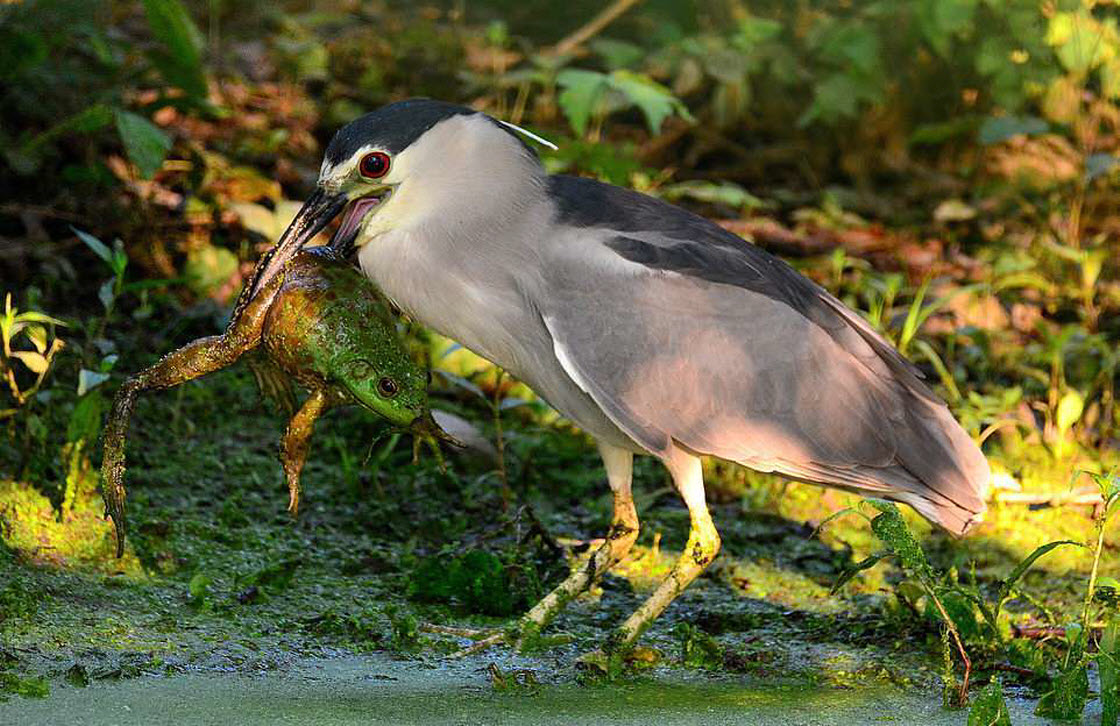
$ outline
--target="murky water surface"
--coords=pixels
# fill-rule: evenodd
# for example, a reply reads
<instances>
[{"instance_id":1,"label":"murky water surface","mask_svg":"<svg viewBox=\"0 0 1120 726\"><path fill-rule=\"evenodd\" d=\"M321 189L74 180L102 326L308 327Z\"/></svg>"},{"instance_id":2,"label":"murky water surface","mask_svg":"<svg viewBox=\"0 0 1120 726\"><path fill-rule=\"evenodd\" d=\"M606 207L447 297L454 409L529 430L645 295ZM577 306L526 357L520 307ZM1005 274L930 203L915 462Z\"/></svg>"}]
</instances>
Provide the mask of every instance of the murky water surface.
<instances>
[{"instance_id":1,"label":"murky water surface","mask_svg":"<svg viewBox=\"0 0 1120 726\"><path fill-rule=\"evenodd\" d=\"M26 726L67 726L237 724L304 724L310 726L352 724L515 724L526 726L553 724L623 724L671 726L678 724L743 724L755 726L842 726L852 724L966 724L966 713L946 711L927 693L913 693L891 688L814 689L741 679L714 678L671 671L658 672L637 681L587 687L568 681L508 692L495 691L487 670L490 658L475 658L457 662L401 660L382 655L302 661L289 669L256 675L203 673L96 683L86 688L57 687L46 700L17 699L0 705L0 724ZM1015 726L1048 723L1031 715L1029 703L1010 703ZM541 661L506 659L500 663L505 672L518 668L540 668ZM1099 723L1099 713L1091 715L1085 723Z\"/></svg>"}]
</instances>

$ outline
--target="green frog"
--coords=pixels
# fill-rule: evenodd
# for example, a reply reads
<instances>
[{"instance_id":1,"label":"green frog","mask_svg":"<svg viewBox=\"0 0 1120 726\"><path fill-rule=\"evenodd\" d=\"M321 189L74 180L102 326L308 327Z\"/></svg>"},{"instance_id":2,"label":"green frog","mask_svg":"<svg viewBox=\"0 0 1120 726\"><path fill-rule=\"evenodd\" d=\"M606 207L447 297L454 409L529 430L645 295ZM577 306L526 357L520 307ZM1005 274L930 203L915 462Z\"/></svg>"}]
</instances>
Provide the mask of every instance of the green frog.
<instances>
[{"instance_id":1,"label":"green frog","mask_svg":"<svg viewBox=\"0 0 1120 726\"><path fill-rule=\"evenodd\" d=\"M300 473L308 455L314 422L326 411L340 405L358 404L397 427L410 429L418 446L424 440L438 456L438 439L453 441L432 419L427 398L428 373L417 366L403 348L387 299L356 270L326 247L305 249L290 260L254 293L246 287L223 334L198 339L162 358L159 362L126 380L118 392L104 433L103 490L107 515L113 519L117 538L117 557L122 555L126 530L124 474L125 444L130 416L139 392L169 388L227 367L249 352L256 352L250 361L263 391L291 404L292 414L281 443L280 458L289 489L289 512L297 514L300 497ZM288 376L310 392L297 410Z\"/></svg>"}]
</instances>

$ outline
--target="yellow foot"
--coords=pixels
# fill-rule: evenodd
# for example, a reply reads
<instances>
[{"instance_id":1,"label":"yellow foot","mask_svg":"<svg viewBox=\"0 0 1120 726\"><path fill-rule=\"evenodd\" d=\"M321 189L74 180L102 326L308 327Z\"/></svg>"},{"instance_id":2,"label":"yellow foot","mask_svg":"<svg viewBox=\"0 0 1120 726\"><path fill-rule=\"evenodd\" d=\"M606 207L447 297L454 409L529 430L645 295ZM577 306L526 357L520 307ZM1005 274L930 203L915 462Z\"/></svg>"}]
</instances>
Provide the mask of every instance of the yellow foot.
<instances>
[{"instance_id":1,"label":"yellow foot","mask_svg":"<svg viewBox=\"0 0 1120 726\"><path fill-rule=\"evenodd\" d=\"M598 677L605 676L609 673L610 667L611 657L601 649L596 649L578 657L575 662L576 669L582 674Z\"/></svg>"},{"instance_id":2,"label":"yellow foot","mask_svg":"<svg viewBox=\"0 0 1120 726\"><path fill-rule=\"evenodd\" d=\"M582 680L596 680L601 679L614 680L628 670L640 670L654 666L663 658L661 652L653 648L638 646L632 648L610 651L599 649L586 653L577 659L575 665L578 673Z\"/></svg>"}]
</instances>

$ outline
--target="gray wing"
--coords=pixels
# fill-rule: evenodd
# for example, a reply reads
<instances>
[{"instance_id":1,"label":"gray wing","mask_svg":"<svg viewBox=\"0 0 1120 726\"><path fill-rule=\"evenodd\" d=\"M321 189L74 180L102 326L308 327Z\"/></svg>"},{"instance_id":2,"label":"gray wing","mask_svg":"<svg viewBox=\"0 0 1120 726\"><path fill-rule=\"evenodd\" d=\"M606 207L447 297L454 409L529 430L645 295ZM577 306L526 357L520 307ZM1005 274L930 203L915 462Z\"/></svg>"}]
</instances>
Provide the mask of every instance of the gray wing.
<instances>
[{"instance_id":1,"label":"gray wing","mask_svg":"<svg viewBox=\"0 0 1120 726\"><path fill-rule=\"evenodd\" d=\"M773 257L697 217L689 240L645 230L589 230L578 240L549 249L546 262L547 303L541 310L562 366L616 424L647 450L665 455L674 445L811 481L903 500L952 531L961 532L982 510L989 469L983 455L943 405L919 379L921 374L861 319L819 287ZM688 214L664 204L663 214Z\"/></svg>"}]
</instances>

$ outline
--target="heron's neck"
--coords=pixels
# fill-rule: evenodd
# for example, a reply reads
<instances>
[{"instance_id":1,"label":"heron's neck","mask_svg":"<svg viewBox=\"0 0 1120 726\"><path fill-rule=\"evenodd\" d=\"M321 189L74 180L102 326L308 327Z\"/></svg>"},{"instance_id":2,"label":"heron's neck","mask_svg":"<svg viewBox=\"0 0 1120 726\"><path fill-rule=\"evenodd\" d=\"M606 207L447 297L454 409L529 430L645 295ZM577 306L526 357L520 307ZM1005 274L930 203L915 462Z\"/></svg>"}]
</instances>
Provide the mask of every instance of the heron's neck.
<instances>
[{"instance_id":1,"label":"heron's neck","mask_svg":"<svg viewBox=\"0 0 1120 726\"><path fill-rule=\"evenodd\" d=\"M428 214L414 216L409 222L371 238L361 249L360 260L364 272L401 308L425 324L515 373L521 368L520 340L536 322L527 318L533 308L524 301L527 289L535 286L534 271L538 269L539 240L551 224L555 212L542 187L535 184L514 189L488 190L475 194L464 188L458 197L443 200Z\"/></svg>"}]
</instances>

